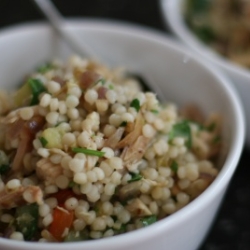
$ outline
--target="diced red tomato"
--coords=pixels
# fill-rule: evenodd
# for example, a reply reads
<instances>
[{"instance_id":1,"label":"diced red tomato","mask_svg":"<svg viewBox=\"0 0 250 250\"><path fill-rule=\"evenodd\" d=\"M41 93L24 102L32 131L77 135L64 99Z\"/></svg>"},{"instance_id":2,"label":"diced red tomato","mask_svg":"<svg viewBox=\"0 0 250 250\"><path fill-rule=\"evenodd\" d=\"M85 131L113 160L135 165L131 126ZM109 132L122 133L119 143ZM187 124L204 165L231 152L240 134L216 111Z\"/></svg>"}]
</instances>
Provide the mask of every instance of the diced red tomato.
<instances>
[{"instance_id":1,"label":"diced red tomato","mask_svg":"<svg viewBox=\"0 0 250 250\"><path fill-rule=\"evenodd\" d=\"M53 212L53 221L49 227L49 231L56 240L61 241L64 239L63 234L66 228L70 229L72 225L74 217L74 212L72 211L65 210L64 208L56 207Z\"/></svg>"}]
</instances>

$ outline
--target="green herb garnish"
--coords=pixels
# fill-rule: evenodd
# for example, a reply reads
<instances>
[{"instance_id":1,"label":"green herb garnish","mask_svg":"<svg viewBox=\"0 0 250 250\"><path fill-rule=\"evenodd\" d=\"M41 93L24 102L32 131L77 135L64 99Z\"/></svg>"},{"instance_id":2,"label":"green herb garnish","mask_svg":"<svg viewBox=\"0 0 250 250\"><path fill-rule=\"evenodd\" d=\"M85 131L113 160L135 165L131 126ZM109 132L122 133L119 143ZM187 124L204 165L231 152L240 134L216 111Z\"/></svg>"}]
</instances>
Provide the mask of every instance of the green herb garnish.
<instances>
[{"instance_id":1,"label":"green herb garnish","mask_svg":"<svg viewBox=\"0 0 250 250\"><path fill-rule=\"evenodd\" d=\"M186 140L186 146L189 148L191 148L192 144L191 130L188 122L187 121L183 121L183 122L175 124L169 134L169 139L170 143L175 137L184 137Z\"/></svg>"},{"instance_id":2,"label":"green herb garnish","mask_svg":"<svg viewBox=\"0 0 250 250\"><path fill-rule=\"evenodd\" d=\"M104 85L106 81L105 79L101 78L102 79L97 80L96 84L98 84L100 81L101 85Z\"/></svg>"},{"instance_id":3,"label":"green herb garnish","mask_svg":"<svg viewBox=\"0 0 250 250\"><path fill-rule=\"evenodd\" d=\"M155 114L159 114L159 111L154 109L150 111Z\"/></svg>"},{"instance_id":4,"label":"green herb garnish","mask_svg":"<svg viewBox=\"0 0 250 250\"><path fill-rule=\"evenodd\" d=\"M143 178L142 175L136 173L130 172L129 174L131 175L131 179L127 181L129 182L127 183L129 183L141 180Z\"/></svg>"},{"instance_id":5,"label":"green herb garnish","mask_svg":"<svg viewBox=\"0 0 250 250\"><path fill-rule=\"evenodd\" d=\"M43 84L39 79L30 78L28 81L28 84L31 89L33 97L32 98L30 105L35 105L39 103L39 95L44 92L46 91L46 89Z\"/></svg>"},{"instance_id":6,"label":"green herb garnish","mask_svg":"<svg viewBox=\"0 0 250 250\"><path fill-rule=\"evenodd\" d=\"M45 146L49 143L48 142L44 137L40 137L39 139L43 147L47 147Z\"/></svg>"},{"instance_id":7,"label":"green herb garnish","mask_svg":"<svg viewBox=\"0 0 250 250\"><path fill-rule=\"evenodd\" d=\"M83 154L95 156L102 157L105 155L105 152L100 151L96 150L94 150L83 148L72 148L72 151L76 153L83 153Z\"/></svg>"},{"instance_id":8,"label":"green herb garnish","mask_svg":"<svg viewBox=\"0 0 250 250\"><path fill-rule=\"evenodd\" d=\"M177 162L175 161L173 161L170 166L171 170L175 173L177 173L178 169L178 167L179 167Z\"/></svg>"},{"instance_id":9,"label":"green herb garnish","mask_svg":"<svg viewBox=\"0 0 250 250\"><path fill-rule=\"evenodd\" d=\"M138 99L133 99L131 103L130 102L130 107L131 107L135 108L137 112L140 110L140 103Z\"/></svg>"},{"instance_id":10,"label":"green herb garnish","mask_svg":"<svg viewBox=\"0 0 250 250\"><path fill-rule=\"evenodd\" d=\"M48 71L53 69L54 68L52 64L50 63L45 63L43 64L39 67L37 68L37 72L42 73L42 74L48 72Z\"/></svg>"},{"instance_id":11,"label":"green herb garnish","mask_svg":"<svg viewBox=\"0 0 250 250\"><path fill-rule=\"evenodd\" d=\"M126 127L127 125L127 121L123 121L120 125L122 127Z\"/></svg>"},{"instance_id":12,"label":"green herb garnish","mask_svg":"<svg viewBox=\"0 0 250 250\"><path fill-rule=\"evenodd\" d=\"M114 89L114 86L111 84L107 87L112 90Z\"/></svg>"},{"instance_id":13,"label":"green herb garnish","mask_svg":"<svg viewBox=\"0 0 250 250\"><path fill-rule=\"evenodd\" d=\"M147 226L152 224L156 222L157 220L157 219L156 215L150 215L152 216L147 216L140 219L141 223L142 221L143 226Z\"/></svg>"},{"instance_id":14,"label":"green herb garnish","mask_svg":"<svg viewBox=\"0 0 250 250\"><path fill-rule=\"evenodd\" d=\"M38 205L35 203L27 205L20 207L19 206L16 210L16 229L23 234L25 240L31 240L34 236L36 233L38 229L38 220L39 216Z\"/></svg>"}]
</instances>

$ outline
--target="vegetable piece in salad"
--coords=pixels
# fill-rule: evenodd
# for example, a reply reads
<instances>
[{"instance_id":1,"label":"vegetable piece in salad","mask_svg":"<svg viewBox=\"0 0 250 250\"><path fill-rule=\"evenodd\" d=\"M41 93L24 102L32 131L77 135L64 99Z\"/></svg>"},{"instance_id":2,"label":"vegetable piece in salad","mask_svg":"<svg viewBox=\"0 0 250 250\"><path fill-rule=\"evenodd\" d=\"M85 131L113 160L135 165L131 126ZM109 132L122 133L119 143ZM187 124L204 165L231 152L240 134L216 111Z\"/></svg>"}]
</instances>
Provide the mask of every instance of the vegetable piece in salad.
<instances>
[{"instance_id":1,"label":"vegetable piece in salad","mask_svg":"<svg viewBox=\"0 0 250 250\"><path fill-rule=\"evenodd\" d=\"M31 204L30 204L17 208L16 213L16 223L17 231L20 231L23 235L25 240L31 240L35 235L38 229L38 217L39 219L38 205L35 203Z\"/></svg>"}]
</instances>

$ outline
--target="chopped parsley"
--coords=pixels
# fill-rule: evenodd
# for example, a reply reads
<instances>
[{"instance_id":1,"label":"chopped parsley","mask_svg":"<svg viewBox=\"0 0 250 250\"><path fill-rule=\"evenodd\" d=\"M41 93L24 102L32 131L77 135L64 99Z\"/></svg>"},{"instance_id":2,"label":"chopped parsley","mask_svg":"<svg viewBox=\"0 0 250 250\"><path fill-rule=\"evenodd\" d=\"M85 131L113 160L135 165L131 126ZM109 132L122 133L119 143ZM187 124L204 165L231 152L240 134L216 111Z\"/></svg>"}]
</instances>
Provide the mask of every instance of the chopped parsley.
<instances>
[{"instance_id":1,"label":"chopped parsley","mask_svg":"<svg viewBox=\"0 0 250 250\"><path fill-rule=\"evenodd\" d=\"M98 79L96 83L97 85L100 81L101 85L104 85L106 81L105 79L101 78L99 80Z\"/></svg>"},{"instance_id":2,"label":"chopped parsley","mask_svg":"<svg viewBox=\"0 0 250 250\"><path fill-rule=\"evenodd\" d=\"M52 64L50 63L45 63L43 64L39 67L37 68L37 72L42 73L42 74L48 72L48 71L53 69L54 68Z\"/></svg>"},{"instance_id":3,"label":"chopped parsley","mask_svg":"<svg viewBox=\"0 0 250 250\"><path fill-rule=\"evenodd\" d=\"M127 125L127 121L123 121L120 125L122 127L126 127Z\"/></svg>"},{"instance_id":4,"label":"chopped parsley","mask_svg":"<svg viewBox=\"0 0 250 250\"><path fill-rule=\"evenodd\" d=\"M142 221L143 226L147 226L152 224L157 221L157 219L156 215L150 215L152 216L147 216L140 219L141 223Z\"/></svg>"},{"instance_id":5,"label":"chopped parsley","mask_svg":"<svg viewBox=\"0 0 250 250\"><path fill-rule=\"evenodd\" d=\"M127 181L129 182L127 183L129 183L141 180L142 179L142 175L136 173L130 172L129 174L131 175L131 179Z\"/></svg>"},{"instance_id":6,"label":"chopped parsley","mask_svg":"<svg viewBox=\"0 0 250 250\"><path fill-rule=\"evenodd\" d=\"M83 153L83 154L95 156L102 157L104 156L105 152L100 151L96 150L89 149L83 148L72 148L72 151L76 153Z\"/></svg>"},{"instance_id":7,"label":"chopped parsley","mask_svg":"<svg viewBox=\"0 0 250 250\"><path fill-rule=\"evenodd\" d=\"M35 203L31 204L25 205L16 209L16 225L17 231L21 232L23 235L25 240L29 240L33 239L33 238L36 233L38 229L38 225L39 213L38 205Z\"/></svg>"},{"instance_id":8,"label":"chopped parsley","mask_svg":"<svg viewBox=\"0 0 250 250\"><path fill-rule=\"evenodd\" d=\"M179 167L177 162L175 161L173 161L170 166L171 170L175 173L177 173L178 169L178 167Z\"/></svg>"},{"instance_id":9,"label":"chopped parsley","mask_svg":"<svg viewBox=\"0 0 250 250\"><path fill-rule=\"evenodd\" d=\"M112 90L114 89L114 86L111 84L107 87Z\"/></svg>"},{"instance_id":10,"label":"chopped parsley","mask_svg":"<svg viewBox=\"0 0 250 250\"><path fill-rule=\"evenodd\" d=\"M130 107L131 107L135 108L137 112L140 110L140 101L137 99L133 99L131 103L130 102Z\"/></svg>"},{"instance_id":11,"label":"chopped parsley","mask_svg":"<svg viewBox=\"0 0 250 250\"><path fill-rule=\"evenodd\" d=\"M32 99L30 105L35 105L39 103L39 95L44 92L46 91L46 89L43 84L39 79L31 78L28 80L28 84L32 92Z\"/></svg>"},{"instance_id":12,"label":"chopped parsley","mask_svg":"<svg viewBox=\"0 0 250 250\"><path fill-rule=\"evenodd\" d=\"M169 134L169 141L171 141L176 137L184 137L186 140L186 146L189 148L191 148L192 144L191 130L188 122L186 121L185 121L175 124Z\"/></svg>"},{"instance_id":13,"label":"chopped parsley","mask_svg":"<svg viewBox=\"0 0 250 250\"><path fill-rule=\"evenodd\" d=\"M159 114L159 111L154 109L152 109L151 112L155 114Z\"/></svg>"},{"instance_id":14,"label":"chopped parsley","mask_svg":"<svg viewBox=\"0 0 250 250\"><path fill-rule=\"evenodd\" d=\"M193 124L197 126L199 130L206 130L207 128L202 124L196 121L191 120L187 119L184 120L184 121L190 124Z\"/></svg>"},{"instance_id":15,"label":"chopped parsley","mask_svg":"<svg viewBox=\"0 0 250 250\"><path fill-rule=\"evenodd\" d=\"M48 142L44 137L40 137L39 139L43 147L47 147L45 146L49 143Z\"/></svg>"}]
</instances>

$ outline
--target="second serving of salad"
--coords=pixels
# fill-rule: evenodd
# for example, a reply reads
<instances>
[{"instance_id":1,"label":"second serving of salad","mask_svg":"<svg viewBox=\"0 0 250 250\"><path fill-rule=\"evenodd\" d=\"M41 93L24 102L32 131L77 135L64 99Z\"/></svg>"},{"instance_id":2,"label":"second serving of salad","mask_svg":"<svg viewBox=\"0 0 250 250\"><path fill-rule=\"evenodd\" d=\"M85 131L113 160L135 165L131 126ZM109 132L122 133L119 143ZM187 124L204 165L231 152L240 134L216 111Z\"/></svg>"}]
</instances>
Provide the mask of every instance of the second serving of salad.
<instances>
[{"instance_id":1,"label":"second serving of salad","mask_svg":"<svg viewBox=\"0 0 250 250\"><path fill-rule=\"evenodd\" d=\"M223 56L244 67L250 68L250 27L249 23L250 17L250 1L246 0L186 0L185 11L185 15L186 23L198 38L209 46L214 50Z\"/></svg>"}]
</instances>

